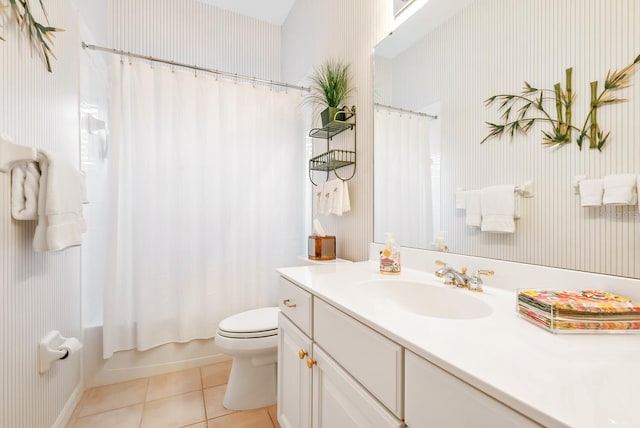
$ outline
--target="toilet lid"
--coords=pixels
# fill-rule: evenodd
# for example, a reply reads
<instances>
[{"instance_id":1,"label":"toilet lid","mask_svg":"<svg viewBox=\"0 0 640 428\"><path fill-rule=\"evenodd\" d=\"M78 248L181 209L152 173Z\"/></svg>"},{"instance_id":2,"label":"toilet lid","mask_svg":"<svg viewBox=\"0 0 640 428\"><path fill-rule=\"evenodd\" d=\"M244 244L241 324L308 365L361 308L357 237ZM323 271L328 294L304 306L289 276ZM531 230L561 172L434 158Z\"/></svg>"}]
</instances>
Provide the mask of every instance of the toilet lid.
<instances>
[{"instance_id":1,"label":"toilet lid","mask_svg":"<svg viewBox=\"0 0 640 428\"><path fill-rule=\"evenodd\" d=\"M248 333L269 332L273 335L273 330L277 330L278 324L278 319L279 307L269 307L246 311L229 317L221 321L218 327L220 331L230 333Z\"/></svg>"}]
</instances>

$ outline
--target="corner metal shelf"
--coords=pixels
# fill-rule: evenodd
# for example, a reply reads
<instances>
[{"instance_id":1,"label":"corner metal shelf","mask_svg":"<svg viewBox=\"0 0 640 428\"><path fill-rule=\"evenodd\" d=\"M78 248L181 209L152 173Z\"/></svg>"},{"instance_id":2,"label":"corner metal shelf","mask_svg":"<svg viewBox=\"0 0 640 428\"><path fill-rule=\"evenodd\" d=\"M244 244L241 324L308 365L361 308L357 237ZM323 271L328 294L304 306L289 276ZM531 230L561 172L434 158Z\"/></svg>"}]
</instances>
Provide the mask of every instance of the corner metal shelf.
<instances>
[{"instance_id":1,"label":"corner metal shelf","mask_svg":"<svg viewBox=\"0 0 640 428\"><path fill-rule=\"evenodd\" d=\"M333 137L347 130L355 130L356 126L355 119L355 106L350 109L345 108L344 112L338 112L347 114L345 120L334 120L322 128L314 128L310 130L308 137L327 140L327 151L319 155L312 157L309 161L309 178L313 185L318 185L313 179L312 171L317 171L326 172L327 180L330 172L334 172L336 177L344 181L349 180L354 177L356 169L356 136L354 131L354 150L330 149L330 142ZM338 174L336 170L353 164L353 169L352 174L348 177L343 177Z\"/></svg>"}]
</instances>

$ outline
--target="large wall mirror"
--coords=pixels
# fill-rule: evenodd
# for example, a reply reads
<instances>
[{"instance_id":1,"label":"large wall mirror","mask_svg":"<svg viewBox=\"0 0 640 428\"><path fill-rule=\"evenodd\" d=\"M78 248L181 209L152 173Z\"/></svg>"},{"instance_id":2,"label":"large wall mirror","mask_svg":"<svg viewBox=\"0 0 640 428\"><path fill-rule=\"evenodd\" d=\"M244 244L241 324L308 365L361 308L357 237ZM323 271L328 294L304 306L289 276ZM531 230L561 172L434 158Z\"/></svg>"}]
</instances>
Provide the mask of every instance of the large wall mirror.
<instances>
[{"instance_id":1,"label":"large wall mirror","mask_svg":"<svg viewBox=\"0 0 640 428\"><path fill-rule=\"evenodd\" d=\"M611 134L602 151L581 148L575 142L554 148L542 146L544 125L535 125L528 133L480 143L489 131L485 122L500 122L500 114L495 107L484 106L484 100L496 94L519 94L525 81L540 88L551 88L565 79L565 69L573 66L574 122L578 127L588 114L590 98L590 82L598 80L601 86L608 71L620 69L632 62L640 52L640 9L633 0L585 0L515 2L511 0L430 0L376 47L374 59L374 241L384 242L384 232L394 232L399 245L432 249L435 238L441 231L450 252L636 278L640 277L640 216L638 205L583 207L573 187L574 177L602 178L614 174L640 174L640 69L631 76L631 86L616 94L629 101L607 106L597 113L601 127ZM456 208L456 189L476 190L495 185L522 185L530 180L534 183L533 198L514 197L519 215L514 233L488 233L466 225L466 210Z\"/></svg>"}]
</instances>

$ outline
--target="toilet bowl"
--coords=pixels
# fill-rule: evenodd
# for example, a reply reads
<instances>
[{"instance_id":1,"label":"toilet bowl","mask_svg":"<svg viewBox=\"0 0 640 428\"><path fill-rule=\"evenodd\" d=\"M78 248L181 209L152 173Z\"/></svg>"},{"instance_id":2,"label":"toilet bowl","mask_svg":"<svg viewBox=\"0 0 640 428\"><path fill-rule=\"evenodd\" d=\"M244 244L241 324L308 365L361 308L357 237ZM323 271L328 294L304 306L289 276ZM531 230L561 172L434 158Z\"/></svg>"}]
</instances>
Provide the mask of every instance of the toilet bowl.
<instances>
[{"instance_id":1,"label":"toilet bowl","mask_svg":"<svg viewBox=\"0 0 640 428\"><path fill-rule=\"evenodd\" d=\"M224 319L219 323L215 338L215 342L222 352L232 357L232 366L223 403L224 407L233 410L245 410L269 406L276 403L276 371L278 336L278 307L268 307L243 312Z\"/></svg>"}]
</instances>

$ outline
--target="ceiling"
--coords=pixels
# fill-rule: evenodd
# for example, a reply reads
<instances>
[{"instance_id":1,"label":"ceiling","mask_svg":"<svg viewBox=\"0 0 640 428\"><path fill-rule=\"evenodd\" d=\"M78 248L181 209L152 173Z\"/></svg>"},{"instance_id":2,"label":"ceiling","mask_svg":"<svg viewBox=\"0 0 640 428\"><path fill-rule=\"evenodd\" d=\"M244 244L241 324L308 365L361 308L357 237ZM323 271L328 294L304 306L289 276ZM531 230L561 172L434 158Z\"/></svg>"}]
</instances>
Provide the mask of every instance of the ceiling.
<instances>
[{"instance_id":1,"label":"ceiling","mask_svg":"<svg viewBox=\"0 0 640 428\"><path fill-rule=\"evenodd\" d=\"M283 24L296 0L196 0L198 1L216 6L220 8L232 11L242 15L253 17L260 20L265 21L279 25Z\"/></svg>"}]
</instances>

